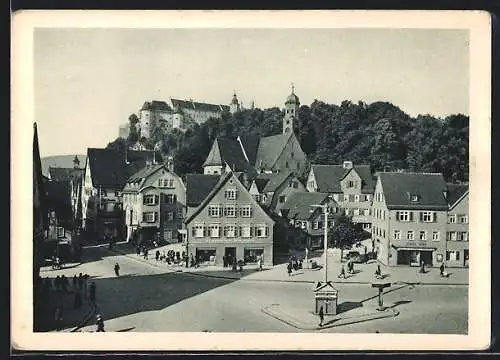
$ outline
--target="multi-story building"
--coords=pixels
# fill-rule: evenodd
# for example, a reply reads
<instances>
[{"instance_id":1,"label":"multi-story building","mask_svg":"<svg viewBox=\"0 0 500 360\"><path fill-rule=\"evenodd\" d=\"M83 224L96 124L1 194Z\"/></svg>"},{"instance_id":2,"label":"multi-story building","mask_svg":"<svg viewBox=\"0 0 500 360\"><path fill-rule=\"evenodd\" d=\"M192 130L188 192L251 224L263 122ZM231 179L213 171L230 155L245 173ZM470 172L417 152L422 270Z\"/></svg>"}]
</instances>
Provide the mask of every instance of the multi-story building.
<instances>
[{"instance_id":1,"label":"multi-story building","mask_svg":"<svg viewBox=\"0 0 500 360\"><path fill-rule=\"evenodd\" d=\"M446 248L447 214L448 209L447 196L447 186L441 173L393 173L383 172L378 174L372 206L372 241L376 251L378 260L382 263L388 265L405 265L418 266L423 262L428 266L439 266L444 260Z\"/></svg>"},{"instance_id":2,"label":"multi-story building","mask_svg":"<svg viewBox=\"0 0 500 360\"><path fill-rule=\"evenodd\" d=\"M370 210L374 191L375 181L371 172L369 165L355 165L350 161L344 161L343 165L324 165L312 164L309 173L306 186L309 192L319 192L328 193L332 195L334 199L348 216L352 217L353 222L362 224L364 230L370 231L371 225L371 221Z\"/></svg>"},{"instance_id":3,"label":"multi-story building","mask_svg":"<svg viewBox=\"0 0 500 360\"><path fill-rule=\"evenodd\" d=\"M219 138L215 140L206 160L203 165L205 174L222 174L228 166L233 171L248 171L251 167L258 173L276 173L293 171L297 174L301 174L305 169L307 165L307 159L293 130L295 125L298 120L298 112L299 102L298 97L293 93L286 99L285 108L285 114L283 120L283 133L281 134L263 137L253 136L238 136L237 139Z\"/></svg>"},{"instance_id":4,"label":"multi-story building","mask_svg":"<svg viewBox=\"0 0 500 360\"><path fill-rule=\"evenodd\" d=\"M264 265L273 265L273 232L274 222L270 217L252 197L233 171L227 171L195 210L186 218L187 235L187 250L189 256L196 257L201 264L210 264L223 265L223 257L230 262L234 259L241 260L248 264L257 262L258 257L262 258Z\"/></svg>"},{"instance_id":5,"label":"multi-story building","mask_svg":"<svg viewBox=\"0 0 500 360\"><path fill-rule=\"evenodd\" d=\"M454 267L468 267L469 263L469 209L468 205L469 195L469 191L468 184L447 184L447 200L449 205L447 221L446 246L445 262L447 266Z\"/></svg>"},{"instance_id":6,"label":"multi-story building","mask_svg":"<svg viewBox=\"0 0 500 360\"><path fill-rule=\"evenodd\" d=\"M128 178L123 189L123 207L125 214L125 222L127 229L127 242L133 239L139 241L156 240L170 243L182 240L183 221L185 217L186 205L186 188L180 177L174 173L171 159L165 164L148 165Z\"/></svg>"},{"instance_id":7,"label":"multi-story building","mask_svg":"<svg viewBox=\"0 0 500 360\"><path fill-rule=\"evenodd\" d=\"M128 177L150 163L154 164L161 161L161 155L152 151L122 151L111 149L105 149L89 148L87 152L87 159L84 175L82 179L82 226L86 235L94 240L100 241L108 238L123 239L126 237L122 199L122 191Z\"/></svg>"},{"instance_id":8,"label":"multi-story building","mask_svg":"<svg viewBox=\"0 0 500 360\"><path fill-rule=\"evenodd\" d=\"M282 172L284 173L272 174L260 174L250 183L249 192L259 204L272 213L279 214L281 208L285 203L288 197L293 193L305 191L305 187L293 172Z\"/></svg>"},{"instance_id":9,"label":"multi-story building","mask_svg":"<svg viewBox=\"0 0 500 360\"><path fill-rule=\"evenodd\" d=\"M295 245L308 247L309 249L322 248L324 239L324 227L327 226L330 228L334 226L333 218L329 217L328 224L324 223L324 213L322 209L312 205L321 205L328 204L328 210L329 214L336 214L339 210L338 205L330 194L317 192L303 192L292 193L280 209L280 214L289 221L290 226L294 227L297 231L293 232L294 238L287 240Z\"/></svg>"}]
</instances>

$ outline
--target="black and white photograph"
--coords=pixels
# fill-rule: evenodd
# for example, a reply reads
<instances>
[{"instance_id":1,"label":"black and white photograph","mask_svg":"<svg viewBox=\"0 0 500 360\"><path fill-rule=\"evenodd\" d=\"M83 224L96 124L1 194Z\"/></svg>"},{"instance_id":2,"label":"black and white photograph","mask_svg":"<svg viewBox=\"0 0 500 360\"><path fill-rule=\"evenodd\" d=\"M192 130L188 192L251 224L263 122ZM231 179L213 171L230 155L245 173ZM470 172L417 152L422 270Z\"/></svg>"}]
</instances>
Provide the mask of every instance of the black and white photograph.
<instances>
[{"instance_id":1,"label":"black and white photograph","mask_svg":"<svg viewBox=\"0 0 500 360\"><path fill-rule=\"evenodd\" d=\"M490 276L490 18L482 12L298 11L126 12L67 12L20 13L13 26L12 179L12 326L15 343L23 349L241 349L477 349L489 346Z\"/></svg>"}]
</instances>

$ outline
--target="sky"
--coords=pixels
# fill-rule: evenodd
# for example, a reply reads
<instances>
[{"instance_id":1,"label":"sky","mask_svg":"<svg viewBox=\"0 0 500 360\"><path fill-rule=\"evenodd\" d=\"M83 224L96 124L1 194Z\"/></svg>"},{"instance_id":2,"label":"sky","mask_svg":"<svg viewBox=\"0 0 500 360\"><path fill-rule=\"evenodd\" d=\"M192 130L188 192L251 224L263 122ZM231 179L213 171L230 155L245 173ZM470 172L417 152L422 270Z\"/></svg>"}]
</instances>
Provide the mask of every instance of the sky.
<instances>
[{"instance_id":1,"label":"sky","mask_svg":"<svg viewBox=\"0 0 500 360\"><path fill-rule=\"evenodd\" d=\"M34 34L35 120L38 125L41 156L76 154L85 154L88 147L103 147L118 137L118 126L127 122L128 116L137 112L145 101L175 98L229 105L234 90L245 107L253 101L258 108L283 107L285 98L290 94L292 82L302 105L310 105L315 99L338 105L344 100L371 102L388 100L410 115L429 114L439 117L457 113L468 114L469 71L468 30L424 29L157 29L37 28Z\"/></svg>"}]
</instances>

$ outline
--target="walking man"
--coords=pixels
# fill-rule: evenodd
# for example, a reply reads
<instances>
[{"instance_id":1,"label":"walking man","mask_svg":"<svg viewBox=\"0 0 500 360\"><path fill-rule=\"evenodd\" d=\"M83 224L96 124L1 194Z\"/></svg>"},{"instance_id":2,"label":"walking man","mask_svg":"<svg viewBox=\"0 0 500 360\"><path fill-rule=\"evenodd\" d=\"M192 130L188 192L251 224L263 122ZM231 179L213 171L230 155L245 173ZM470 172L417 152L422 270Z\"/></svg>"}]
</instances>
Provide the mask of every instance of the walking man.
<instances>
[{"instance_id":1,"label":"walking man","mask_svg":"<svg viewBox=\"0 0 500 360\"><path fill-rule=\"evenodd\" d=\"M118 275L119 277L119 273L120 267L118 263L116 263L114 267L114 271L117 277Z\"/></svg>"},{"instance_id":2,"label":"walking man","mask_svg":"<svg viewBox=\"0 0 500 360\"><path fill-rule=\"evenodd\" d=\"M346 277L344 265L342 265L341 271L338 277L339 278L343 277L341 278L346 279Z\"/></svg>"},{"instance_id":3,"label":"walking man","mask_svg":"<svg viewBox=\"0 0 500 360\"><path fill-rule=\"evenodd\" d=\"M319 310L319 313L318 313L320 320L319 326L322 327L323 325L324 317L324 313L323 306L321 306Z\"/></svg>"},{"instance_id":4,"label":"walking man","mask_svg":"<svg viewBox=\"0 0 500 360\"><path fill-rule=\"evenodd\" d=\"M96 322L97 328L96 332L105 332L104 327L104 322L101 315L99 313L96 317Z\"/></svg>"}]
</instances>

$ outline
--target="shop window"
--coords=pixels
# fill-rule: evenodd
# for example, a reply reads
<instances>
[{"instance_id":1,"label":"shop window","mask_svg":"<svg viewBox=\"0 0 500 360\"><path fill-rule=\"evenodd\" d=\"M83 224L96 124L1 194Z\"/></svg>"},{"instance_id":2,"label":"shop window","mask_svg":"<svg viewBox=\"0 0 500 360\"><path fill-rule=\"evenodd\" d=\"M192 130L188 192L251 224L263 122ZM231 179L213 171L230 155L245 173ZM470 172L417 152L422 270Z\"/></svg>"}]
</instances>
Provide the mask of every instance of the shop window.
<instances>
[{"instance_id":1,"label":"shop window","mask_svg":"<svg viewBox=\"0 0 500 360\"><path fill-rule=\"evenodd\" d=\"M458 251L447 251L446 254L446 261L459 261L460 259L460 252Z\"/></svg>"},{"instance_id":2,"label":"shop window","mask_svg":"<svg viewBox=\"0 0 500 360\"><path fill-rule=\"evenodd\" d=\"M264 249L260 248L250 249L245 247L244 252L244 262L247 263L255 263L257 262L259 258L263 260L263 255Z\"/></svg>"},{"instance_id":3,"label":"shop window","mask_svg":"<svg viewBox=\"0 0 500 360\"><path fill-rule=\"evenodd\" d=\"M196 257L199 264L211 264L215 263L216 257L216 249L201 249L197 248L196 251Z\"/></svg>"}]
</instances>

